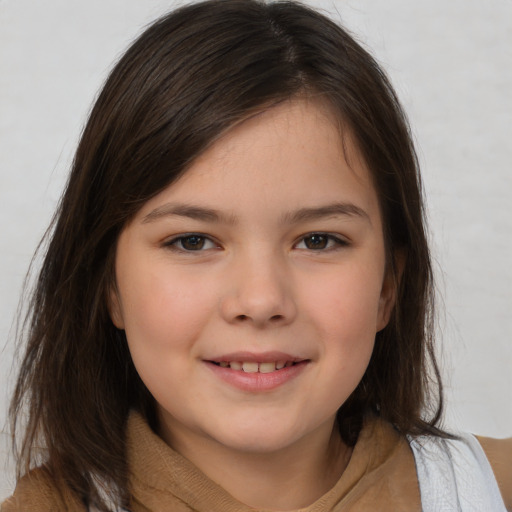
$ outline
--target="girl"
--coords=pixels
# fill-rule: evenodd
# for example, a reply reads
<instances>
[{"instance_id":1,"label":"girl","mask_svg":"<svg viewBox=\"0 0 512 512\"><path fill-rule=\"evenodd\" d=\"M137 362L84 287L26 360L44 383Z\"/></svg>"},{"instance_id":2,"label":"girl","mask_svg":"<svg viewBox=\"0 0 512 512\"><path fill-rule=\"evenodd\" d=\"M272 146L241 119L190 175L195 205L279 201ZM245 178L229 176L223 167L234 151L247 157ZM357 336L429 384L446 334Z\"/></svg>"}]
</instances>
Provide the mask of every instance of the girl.
<instances>
[{"instance_id":1,"label":"girl","mask_svg":"<svg viewBox=\"0 0 512 512\"><path fill-rule=\"evenodd\" d=\"M18 486L1 510L253 511L258 510L353 511L360 510L504 510L512 507L512 442L451 436L440 429L442 390L433 350L432 272L425 234L418 168L405 117L389 82L374 60L341 28L314 11L293 2L265 4L255 0L214 0L187 6L157 21L130 47L110 75L92 111L76 153L70 178L58 211L31 306L26 350L11 408L13 426L21 435ZM28 413L27 425L18 423L25 406Z\"/></svg>"}]
</instances>

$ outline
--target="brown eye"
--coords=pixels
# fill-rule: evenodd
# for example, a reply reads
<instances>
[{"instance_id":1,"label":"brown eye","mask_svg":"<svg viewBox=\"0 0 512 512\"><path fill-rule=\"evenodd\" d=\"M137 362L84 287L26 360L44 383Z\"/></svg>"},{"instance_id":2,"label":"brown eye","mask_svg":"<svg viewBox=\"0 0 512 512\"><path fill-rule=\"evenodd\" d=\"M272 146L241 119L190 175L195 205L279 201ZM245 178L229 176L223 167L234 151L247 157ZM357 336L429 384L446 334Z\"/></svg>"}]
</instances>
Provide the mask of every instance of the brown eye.
<instances>
[{"instance_id":1,"label":"brown eye","mask_svg":"<svg viewBox=\"0 0 512 512\"><path fill-rule=\"evenodd\" d=\"M299 242L295 245L295 249L319 251L327 251L348 246L348 242L343 239L336 236L324 233L311 233L306 236L302 237Z\"/></svg>"},{"instance_id":2,"label":"brown eye","mask_svg":"<svg viewBox=\"0 0 512 512\"><path fill-rule=\"evenodd\" d=\"M203 249L205 245L205 238L201 236L195 235L190 235L192 236L183 237L178 241L180 246L185 250L192 251L199 250Z\"/></svg>"},{"instance_id":3,"label":"brown eye","mask_svg":"<svg viewBox=\"0 0 512 512\"><path fill-rule=\"evenodd\" d=\"M165 243L164 246L170 249L183 252L197 252L217 248L219 246L208 237L201 234L190 234L177 237L170 241Z\"/></svg>"},{"instance_id":4,"label":"brown eye","mask_svg":"<svg viewBox=\"0 0 512 512\"><path fill-rule=\"evenodd\" d=\"M327 247L330 237L326 235L320 234L314 234L304 238L304 244L308 249L317 250L325 249Z\"/></svg>"}]
</instances>

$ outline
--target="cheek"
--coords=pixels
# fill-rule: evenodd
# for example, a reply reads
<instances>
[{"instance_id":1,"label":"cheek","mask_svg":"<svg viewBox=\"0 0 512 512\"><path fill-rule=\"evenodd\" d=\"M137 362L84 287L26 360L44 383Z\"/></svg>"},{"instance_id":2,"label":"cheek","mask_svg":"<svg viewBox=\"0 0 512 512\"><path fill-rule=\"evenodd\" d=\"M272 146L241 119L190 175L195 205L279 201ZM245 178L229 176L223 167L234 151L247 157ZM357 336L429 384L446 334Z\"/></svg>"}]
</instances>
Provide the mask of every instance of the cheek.
<instances>
[{"instance_id":1,"label":"cheek","mask_svg":"<svg viewBox=\"0 0 512 512\"><path fill-rule=\"evenodd\" d=\"M355 388L364 374L372 354L377 330L380 293L380 277L378 272L373 273L363 267L351 267L350 271L331 274L327 280L316 280L316 285L323 283L323 286L313 286L307 295L308 305L305 309L309 312L309 321L313 323L318 334L318 339L323 341L319 346L326 365L326 376L330 375L330 382L326 385L340 391L337 399L342 403Z\"/></svg>"},{"instance_id":2,"label":"cheek","mask_svg":"<svg viewBox=\"0 0 512 512\"><path fill-rule=\"evenodd\" d=\"M308 310L317 318L319 325L324 327L326 336L335 335L342 339L346 338L351 339L355 342L369 337L373 338L377 331L377 327L382 284L382 280L379 269L375 270L361 265L344 269L321 276L315 276L314 282L309 284L308 291L304 296L304 300L308 302Z\"/></svg>"},{"instance_id":3,"label":"cheek","mask_svg":"<svg viewBox=\"0 0 512 512\"><path fill-rule=\"evenodd\" d=\"M207 283L198 283L180 273L171 272L167 267L155 265L144 266L151 271L131 273L124 282L123 307L127 342L134 365L140 377L157 401L166 405L170 409L180 403L179 396L186 396L186 389L182 389L193 374L198 341L211 317L215 304L215 299ZM170 403L169 389L175 390Z\"/></svg>"},{"instance_id":4,"label":"cheek","mask_svg":"<svg viewBox=\"0 0 512 512\"><path fill-rule=\"evenodd\" d=\"M156 357L165 356L164 352L174 352L192 345L211 316L216 302L211 289L207 283L198 283L193 279L188 279L186 274L175 272L163 265L145 265L146 272L134 272L127 276L121 291L125 328L129 346L133 356L146 352Z\"/></svg>"}]
</instances>

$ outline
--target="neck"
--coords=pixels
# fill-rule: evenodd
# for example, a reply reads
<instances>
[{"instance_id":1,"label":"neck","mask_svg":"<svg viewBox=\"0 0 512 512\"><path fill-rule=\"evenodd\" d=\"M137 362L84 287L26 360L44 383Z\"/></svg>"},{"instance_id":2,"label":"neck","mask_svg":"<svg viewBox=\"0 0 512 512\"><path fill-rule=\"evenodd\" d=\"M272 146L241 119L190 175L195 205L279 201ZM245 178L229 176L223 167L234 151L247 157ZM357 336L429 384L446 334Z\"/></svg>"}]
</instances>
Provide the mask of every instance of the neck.
<instances>
[{"instance_id":1,"label":"neck","mask_svg":"<svg viewBox=\"0 0 512 512\"><path fill-rule=\"evenodd\" d=\"M195 439L183 438L177 433L161 432L162 436L167 443L197 466L204 474L223 488L237 500L251 507L279 511L289 511L309 506L332 488L338 480L349 462L352 450L343 443L336 426L332 424L320 426L318 431L299 441L278 451L261 453L236 451L199 436Z\"/></svg>"}]
</instances>

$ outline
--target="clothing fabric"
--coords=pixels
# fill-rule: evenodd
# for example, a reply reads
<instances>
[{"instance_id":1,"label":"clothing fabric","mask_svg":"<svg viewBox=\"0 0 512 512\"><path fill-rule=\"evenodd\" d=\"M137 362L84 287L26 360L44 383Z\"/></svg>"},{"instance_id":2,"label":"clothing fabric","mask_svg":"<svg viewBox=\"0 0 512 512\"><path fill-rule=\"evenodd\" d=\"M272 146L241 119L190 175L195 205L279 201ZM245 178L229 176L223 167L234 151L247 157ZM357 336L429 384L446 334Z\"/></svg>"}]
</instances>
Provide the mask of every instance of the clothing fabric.
<instances>
[{"instance_id":1,"label":"clothing fabric","mask_svg":"<svg viewBox=\"0 0 512 512\"><path fill-rule=\"evenodd\" d=\"M409 512L421 509L419 489L416 475L414 459L407 439L399 434L387 423L373 418L363 428L346 469L333 488L308 507L301 509L301 512L354 512L378 510L382 512ZM131 424L129 430L129 443L132 447L136 439L142 440L136 450L131 450L129 464L135 470L132 476L133 498L130 509L134 512L149 510L153 512L163 512L170 509L177 512L256 512L256 510L240 502L208 478L187 460L172 450L156 434L148 435L148 426L138 416ZM152 467L152 471L142 471L138 468ZM172 507L165 508L165 502L172 503ZM179 480L172 477L179 473ZM269 512L259 508L257 512Z\"/></svg>"},{"instance_id":2,"label":"clothing fabric","mask_svg":"<svg viewBox=\"0 0 512 512\"><path fill-rule=\"evenodd\" d=\"M415 458L410 443L389 424L377 418L372 418L364 425L347 467L333 488L308 507L302 508L299 512L363 512L367 511L392 512L420 512L422 508ZM129 419L127 431L127 448L132 500L129 506L131 512L270 512L266 510L256 510L241 503L196 468L193 464L169 447L151 429L139 414L133 413ZM3 504L0 512L86 512L86 506L70 492L59 492L43 468L31 473L20 481L12 498ZM512 511L512 439L503 441L485 440L482 444L492 455L491 462L507 505ZM446 512L459 512L458 509L444 508Z\"/></svg>"},{"instance_id":3,"label":"clothing fabric","mask_svg":"<svg viewBox=\"0 0 512 512\"><path fill-rule=\"evenodd\" d=\"M507 512L492 469L482 447L474 436L462 434L455 440L449 440L425 436L410 440L411 447L415 458L423 512L437 512L445 510L461 512L479 512L484 511Z\"/></svg>"}]
</instances>

